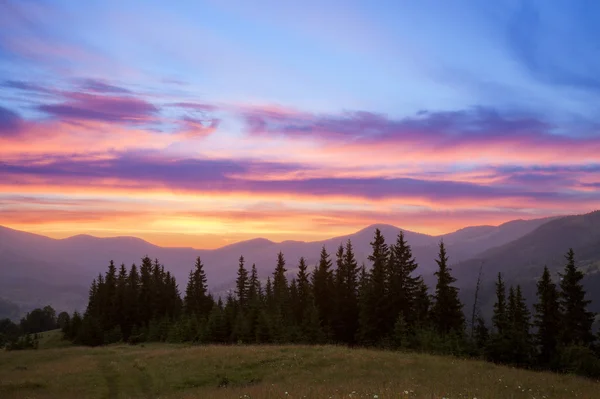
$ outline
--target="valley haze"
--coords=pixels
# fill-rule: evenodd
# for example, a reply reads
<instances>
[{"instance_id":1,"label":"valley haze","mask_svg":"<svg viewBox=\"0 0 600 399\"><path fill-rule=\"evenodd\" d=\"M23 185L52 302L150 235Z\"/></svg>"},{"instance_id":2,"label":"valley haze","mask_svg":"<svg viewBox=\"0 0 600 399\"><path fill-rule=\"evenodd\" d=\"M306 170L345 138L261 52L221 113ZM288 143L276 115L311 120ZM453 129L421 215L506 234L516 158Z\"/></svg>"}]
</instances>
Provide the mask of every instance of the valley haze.
<instances>
[{"instance_id":1,"label":"valley haze","mask_svg":"<svg viewBox=\"0 0 600 399\"><path fill-rule=\"evenodd\" d=\"M87 292L90 281L105 270L110 260L128 267L133 263L139 264L142 257L147 255L158 259L176 278L181 291L184 287L196 257L200 256L204 263L210 290L220 296L233 287L239 258L243 254L248 265L256 264L259 276L263 281L272 273L278 252L283 252L289 274L295 273L299 258L305 257L311 271L323 246L332 256L339 245L351 239L359 264L364 263L369 267L370 244L375 229L379 228L389 244L394 242L401 228L377 223L352 234L315 242L286 241L278 243L260 238L235 243L216 249L161 247L134 237L99 238L88 235L80 235L62 239L54 239L0 226L0 290L2 297L19 305L24 311L47 303L61 310L83 310L87 303ZM585 257L580 260L594 271L600 266L600 211L588 214L525 220L515 220L496 226L472 226L441 236L433 236L404 230L406 240L410 244L419 267L416 272L423 275L427 282L431 282L436 265L434 261L441 239L447 246L451 265L456 276L467 310L470 303L477 273L482 261L486 262L483 281L492 281L500 270L511 281L519 281L528 273L530 279L521 282L527 286L536 281L545 263L558 269L562 266L564 254L569 247L573 247ZM483 302L491 295L491 284L488 293L484 283ZM510 257L512 261L502 263L502 256ZM519 248L520 243L528 243L525 250ZM547 259L538 259L541 253L546 254Z\"/></svg>"}]
</instances>

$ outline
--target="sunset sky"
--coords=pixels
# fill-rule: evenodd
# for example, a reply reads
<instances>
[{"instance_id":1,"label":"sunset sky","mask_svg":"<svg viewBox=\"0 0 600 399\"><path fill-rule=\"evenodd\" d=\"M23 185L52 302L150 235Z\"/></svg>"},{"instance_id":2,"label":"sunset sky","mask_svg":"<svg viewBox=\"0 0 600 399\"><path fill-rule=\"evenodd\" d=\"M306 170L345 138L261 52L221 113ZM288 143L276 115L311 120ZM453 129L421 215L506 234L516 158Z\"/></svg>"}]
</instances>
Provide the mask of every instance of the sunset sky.
<instances>
[{"instance_id":1,"label":"sunset sky","mask_svg":"<svg viewBox=\"0 0 600 399\"><path fill-rule=\"evenodd\" d=\"M276 240L317 240L350 233L374 223L389 223L413 231L439 235L470 225L497 224L514 219L587 212L600 208L600 2L534 1L298 1L265 0L157 1L9 1L0 1L0 225L56 237L86 234L101 236L134 235L159 245L210 248L258 236Z\"/></svg>"}]
</instances>

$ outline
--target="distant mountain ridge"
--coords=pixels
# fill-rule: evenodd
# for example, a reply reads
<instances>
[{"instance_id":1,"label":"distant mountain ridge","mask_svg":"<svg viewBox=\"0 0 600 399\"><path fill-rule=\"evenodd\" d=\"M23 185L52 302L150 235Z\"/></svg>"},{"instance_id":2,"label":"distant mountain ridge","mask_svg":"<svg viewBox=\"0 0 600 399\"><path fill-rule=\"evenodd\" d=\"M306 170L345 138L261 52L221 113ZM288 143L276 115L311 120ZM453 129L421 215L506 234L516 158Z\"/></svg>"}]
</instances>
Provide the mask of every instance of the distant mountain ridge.
<instances>
[{"instance_id":1,"label":"distant mountain ridge","mask_svg":"<svg viewBox=\"0 0 600 399\"><path fill-rule=\"evenodd\" d=\"M311 267L316 264L321 249L324 245L332 257L339 245L349 239L353 242L358 262L368 264L367 259L374 230L379 227L388 242L394 242L401 228L386 224L375 224L362 229L355 233L320 241L307 242L295 241L273 242L263 237L231 244L215 249L205 249L161 247L135 237L116 237L102 238L86 235L79 235L63 239L54 239L0 226L0 291L3 297L16 303L23 308L50 303L61 309L71 310L83 306L87 299L87 291L91 279L104 270L111 259L118 264L124 263L128 267L133 263L139 264L140 259L146 255L160 260L176 277L182 292L185 288L188 274L197 256L201 257L205 266L210 288L215 292L229 287L235 278L239 256L243 254L249 267L256 263L260 278L264 278L272 272L278 251L284 252L288 271L293 272L300 256L304 256ZM556 217L530 220L516 220L497 226L473 226L440 236L433 236L404 230L405 236L420 266L420 272L425 275L431 274L435 267L434 258L441 238L447 244L451 262L465 261L486 250L507 244L528 234Z\"/></svg>"}]
</instances>

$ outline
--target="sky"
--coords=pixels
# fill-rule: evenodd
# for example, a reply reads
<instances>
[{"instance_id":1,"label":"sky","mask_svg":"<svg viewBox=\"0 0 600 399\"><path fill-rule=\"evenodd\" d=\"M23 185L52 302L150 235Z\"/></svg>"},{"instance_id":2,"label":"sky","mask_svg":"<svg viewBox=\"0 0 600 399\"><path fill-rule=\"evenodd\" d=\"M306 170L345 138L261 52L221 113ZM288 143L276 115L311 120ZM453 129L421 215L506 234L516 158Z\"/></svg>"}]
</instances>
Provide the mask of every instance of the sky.
<instances>
[{"instance_id":1,"label":"sky","mask_svg":"<svg viewBox=\"0 0 600 399\"><path fill-rule=\"evenodd\" d=\"M440 235L471 225L497 225L510 220L585 213L600 208L600 52L599 2L593 1L500 0L496 1L363 1L345 0L286 2L272 0L130 1L9 0L0 2L0 225L59 238L80 234L103 236L134 235L159 245L211 248L259 236L274 240L317 240L348 234L374 223L388 223L412 231Z\"/></svg>"}]
</instances>

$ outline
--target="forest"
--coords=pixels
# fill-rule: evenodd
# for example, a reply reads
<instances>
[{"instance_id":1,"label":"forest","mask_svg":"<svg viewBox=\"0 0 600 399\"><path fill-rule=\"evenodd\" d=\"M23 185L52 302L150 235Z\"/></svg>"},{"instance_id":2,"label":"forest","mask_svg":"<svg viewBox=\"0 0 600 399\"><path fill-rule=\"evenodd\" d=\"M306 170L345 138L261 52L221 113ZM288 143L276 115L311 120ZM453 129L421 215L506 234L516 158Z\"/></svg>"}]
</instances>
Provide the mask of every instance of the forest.
<instances>
[{"instance_id":1,"label":"forest","mask_svg":"<svg viewBox=\"0 0 600 399\"><path fill-rule=\"evenodd\" d=\"M518 367L575 373L592 377L600 377L600 348L592 330L595 315L587 310L590 303L581 283L584 274L576 268L574 250L566 251L564 268L558 283L553 282L549 270L545 267L537 285L537 302L531 305L526 304L519 286L506 287L501 274L497 276L494 310L490 321L484 320L478 306L476 289L473 309L463 309L443 241L439 245L435 286L431 291L416 272L418 265L401 231L393 244L387 244L378 228L371 243L370 268L357 264L351 240L341 244L332 258L323 247L318 265L310 270L304 259L300 257L294 277L287 274L285 255L278 253L274 272L264 281L259 278L255 265L247 266L244 257L240 256L235 287L222 298L209 293L203 262L198 257L190 273L185 290L182 294L175 279L158 259L142 258L140 266L134 264L128 269L123 263L119 268L111 261L105 274L101 274L91 283L87 308L84 313L61 314L55 323L61 327L65 338L75 344L93 346L122 342L133 344L155 342L210 344L334 344L474 357ZM23 320L20 327L29 333L38 332Z\"/></svg>"}]
</instances>

